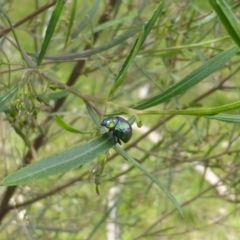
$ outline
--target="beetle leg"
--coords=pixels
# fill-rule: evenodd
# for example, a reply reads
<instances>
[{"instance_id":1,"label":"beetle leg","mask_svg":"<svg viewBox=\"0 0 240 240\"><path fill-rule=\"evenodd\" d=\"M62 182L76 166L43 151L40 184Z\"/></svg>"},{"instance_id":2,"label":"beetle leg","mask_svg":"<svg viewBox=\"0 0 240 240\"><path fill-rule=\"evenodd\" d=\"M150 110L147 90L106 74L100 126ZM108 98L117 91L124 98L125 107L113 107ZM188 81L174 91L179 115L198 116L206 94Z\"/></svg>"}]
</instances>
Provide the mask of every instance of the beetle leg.
<instances>
[{"instance_id":1,"label":"beetle leg","mask_svg":"<svg viewBox=\"0 0 240 240\"><path fill-rule=\"evenodd\" d=\"M113 140L115 146L119 141L118 137L114 136L113 135Z\"/></svg>"}]
</instances>

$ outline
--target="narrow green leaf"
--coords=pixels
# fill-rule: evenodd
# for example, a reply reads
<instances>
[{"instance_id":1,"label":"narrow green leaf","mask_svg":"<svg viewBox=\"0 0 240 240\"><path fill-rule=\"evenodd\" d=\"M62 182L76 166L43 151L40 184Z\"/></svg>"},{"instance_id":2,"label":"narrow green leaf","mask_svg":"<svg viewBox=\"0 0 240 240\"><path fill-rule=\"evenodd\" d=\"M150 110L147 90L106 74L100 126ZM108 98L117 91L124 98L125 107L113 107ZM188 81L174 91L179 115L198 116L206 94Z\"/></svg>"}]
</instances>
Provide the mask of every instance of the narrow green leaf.
<instances>
[{"instance_id":1,"label":"narrow green leaf","mask_svg":"<svg viewBox=\"0 0 240 240\"><path fill-rule=\"evenodd\" d=\"M99 0L95 0L95 2L89 12L86 13L86 9L85 12L85 17L79 24L76 31L74 33L73 32L71 36L73 39L77 37L89 23L97 11L98 10L100 1Z\"/></svg>"},{"instance_id":2,"label":"narrow green leaf","mask_svg":"<svg viewBox=\"0 0 240 240\"><path fill-rule=\"evenodd\" d=\"M49 94L46 98L49 100L55 100L66 97L69 95L69 92L65 90L60 90L62 91L57 91ZM50 86L49 88L51 88Z\"/></svg>"},{"instance_id":3,"label":"narrow green leaf","mask_svg":"<svg viewBox=\"0 0 240 240\"><path fill-rule=\"evenodd\" d=\"M77 129L76 129L69 125L65 122L64 122L62 118L56 114L54 115L55 119L56 122L59 126L67 131L74 133L81 134L89 134L93 132L90 131L81 131Z\"/></svg>"},{"instance_id":4,"label":"narrow green leaf","mask_svg":"<svg viewBox=\"0 0 240 240\"><path fill-rule=\"evenodd\" d=\"M100 122L99 118L95 112L89 104L86 104L86 107L90 117L91 117L93 121L96 125L99 129L100 127L100 130L102 130L101 125L98 123ZM106 132L102 132L100 133L104 133Z\"/></svg>"},{"instance_id":5,"label":"narrow green leaf","mask_svg":"<svg viewBox=\"0 0 240 240\"><path fill-rule=\"evenodd\" d=\"M74 0L73 3L72 9L71 11L70 18L67 31L66 37L64 45L64 48L66 48L70 37L71 31L74 23L75 13L76 15L77 4L77 0Z\"/></svg>"},{"instance_id":6,"label":"narrow green leaf","mask_svg":"<svg viewBox=\"0 0 240 240\"><path fill-rule=\"evenodd\" d=\"M141 32L129 54L126 59L121 68L116 78L109 95L109 98L111 98L118 87L122 85L129 68L134 60L135 57L146 39L150 31L153 27L160 14L162 10L164 5L164 1L161 1L158 6L154 11L152 16L146 25L144 25Z\"/></svg>"},{"instance_id":7,"label":"narrow green leaf","mask_svg":"<svg viewBox=\"0 0 240 240\"><path fill-rule=\"evenodd\" d=\"M7 91L6 95L5 93L1 98L0 96L0 112L2 112L6 110L6 103L13 97L14 97L18 89L19 85L18 83L17 85L16 85L8 91Z\"/></svg>"},{"instance_id":8,"label":"narrow green leaf","mask_svg":"<svg viewBox=\"0 0 240 240\"><path fill-rule=\"evenodd\" d=\"M225 114L221 113L216 115L210 116L205 116L205 118L217 120L225 122L234 123L240 123L240 115L230 114Z\"/></svg>"},{"instance_id":9,"label":"narrow green leaf","mask_svg":"<svg viewBox=\"0 0 240 240\"><path fill-rule=\"evenodd\" d=\"M180 81L172 85L161 93L159 93L152 97L133 107L136 109L144 109L152 107L164 102L165 102L176 96L185 92L190 88L197 84L208 76L214 72L219 69L236 54L239 50L238 46L234 46L224 51L213 58L204 63L203 65L198 68L194 70Z\"/></svg>"},{"instance_id":10,"label":"narrow green leaf","mask_svg":"<svg viewBox=\"0 0 240 240\"><path fill-rule=\"evenodd\" d=\"M125 32L120 36L107 43L93 49L84 51L80 53L73 53L60 55L56 56L52 56L50 55L44 56L44 59L52 60L57 61L62 61L74 59L83 58L91 56L102 52L118 45L121 44L128 39L138 32L142 29L142 24L143 23L139 24L133 28L130 29ZM30 53L29 55L37 57L38 55Z\"/></svg>"},{"instance_id":11,"label":"narrow green leaf","mask_svg":"<svg viewBox=\"0 0 240 240\"><path fill-rule=\"evenodd\" d=\"M117 25L121 24L129 20L136 18L137 15L135 14L133 15L129 15L108 21L99 25L98 25L91 30L86 33L84 33L80 36L83 36L85 38L88 36L93 34L94 33L99 32L106 29L114 26Z\"/></svg>"},{"instance_id":12,"label":"narrow green leaf","mask_svg":"<svg viewBox=\"0 0 240 240\"><path fill-rule=\"evenodd\" d=\"M59 153L43 158L40 160L29 165L10 175L5 178L2 183L3 185L10 186L22 184L44 178L56 174L65 173L86 163L93 160L100 155L105 152L113 146L113 142L111 138L109 138L107 134L105 134L90 141L80 146L75 147L64 152Z\"/></svg>"},{"instance_id":13,"label":"narrow green leaf","mask_svg":"<svg viewBox=\"0 0 240 240\"><path fill-rule=\"evenodd\" d=\"M202 116L207 116L219 114L223 112L231 111L233 110L240 109L240 100L234 102L216 107L208 108L192 108L181 110L142 110L136 111L136 114L139 115L183 115Z\"/></svg>"},{"instance_id":14,"label":"narrow green leaf","mask_svg":"<svg viewBox=\"0 0 240 240\"><path fill-rule=\"evenodd\" d=\"M144 37L145 33L144 27L143 27L141 32L133 47L130 52L130 53L127 57L120 70L117 77L116 76L115 82L110 92L109 99L113 95L116 90L123 82L130 66L132 63L142 44L142 41Z\"/></svg>"},{"instance_id":15,"label":"narrow green leaf","mask_svg":"<svg viewBox=\"0 0 240 240\"><path fill-rule=\"evenodd\" d=\"M205 47L209 46L210 49L213 43L222 42L229 39L231 37L229 36L224 36L226 37L222 37L213 39L207 41L203 41L196 43L190 43L192 44L186 43L185 45L181 45L170 47L159 49L151 49L140 51L142 52L138 54L141 56L142 55L145 57L157 57L159 58L169 57L173 55L175 55L185 49L191 49ZM223 51L219 49L219 53ZM215 50L217 50L216 48Z\"/></svg>"},{"instance_id":16,"label":"narrow green leaf","mask_svg":"<svg viewBox=\"0 0 240 240\"><path fill-rule=\"evenodd\" d=\"M52 36L53 34L58 21L61 15L62 10L64 5L66 1L67 0L57 0L57 2L55 6L55 8L53 12L47 28L43 43L41 49L37 62L37 66L39 66L41 63L45 54L49 44Z\"/></svg>"},{"instance_id":17,"label":"narrow green leaf","mask_svg":"<svg viewBox=\"0 0 240 240\"><path fill-rule=\"evenodd\" d=\"M159 180L152 175L146 170L126 152L124 150L117 146L115 146L114 149L127 160L129 161L136 167L140 170L150 179L159 186L162 190L170 199L173 203L174 205L177 209L182 217L183 217L183 213L181 208L177 201L172 195L163 185Z\"/></svg>"},{"instance_id":18,"label":"narrow green leaf","mask_svg":"<svg viewBox=\"0 0 240 240\"><path fill-rule=\"evenodd\" d=\"M158 5L156 9L154 10L153 14L150 19L144 27L145 29L145 36L144 36L142 44L143 44L152 28L154 27L154 25L162 11L164 6L164 2L166 1L162 0Z\"/></svg>"},{"instance_id":19,"label":"narrow green leaf","mask_svg":"<svg viewBox=\"0 0 240 240\"><path fill-rule=\"evenodd\" d=\"M221 22L222 23L229 34L238 46L240 47L240 30L239 21L232 12L230 7L225 0L211 0L209 1L219 18Z\"/></svg>"}]
</instances>

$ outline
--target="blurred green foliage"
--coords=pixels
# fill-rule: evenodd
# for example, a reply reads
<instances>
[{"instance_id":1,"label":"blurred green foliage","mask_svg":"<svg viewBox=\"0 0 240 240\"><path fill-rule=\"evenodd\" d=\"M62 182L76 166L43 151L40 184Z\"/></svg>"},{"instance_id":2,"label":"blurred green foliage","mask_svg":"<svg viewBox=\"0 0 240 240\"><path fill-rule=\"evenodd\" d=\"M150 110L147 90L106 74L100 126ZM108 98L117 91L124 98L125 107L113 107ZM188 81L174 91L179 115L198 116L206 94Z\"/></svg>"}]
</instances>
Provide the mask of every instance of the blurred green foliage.
<instances>
[{"instance_id":1,"label":"blurred green foliage","mask_svg":"<svg viewBox=\"0 0 240 240\"><path fill-rule=\"evenodd\" d=\"M106 116L117 114L143 124L140 129L133 123L133 137L127 144L115 147L104 154L99 151L98 157L71 171L31 182L17 186L1 186L0 212L1 226L1 239L144 239L238 239L240 187L239 136L239 79L238 35L239 3L235 1L156 1L144 0L122 1L118 0L106 1L91 0L87 2L74 0L66 1L24 0L21 4L15 0L0 2L1 25L0 36L0 97L1 179L41 159L72 149L81 149L103 133L98 124ZM184 217L183 219L166 194L171 193L182 208ZM146 27L154 15L155 19L149 32ZM61 117L61 125L53 119L56 114ZM159 187L167 190L164 194Z\"/></svg>"}]
</instances>

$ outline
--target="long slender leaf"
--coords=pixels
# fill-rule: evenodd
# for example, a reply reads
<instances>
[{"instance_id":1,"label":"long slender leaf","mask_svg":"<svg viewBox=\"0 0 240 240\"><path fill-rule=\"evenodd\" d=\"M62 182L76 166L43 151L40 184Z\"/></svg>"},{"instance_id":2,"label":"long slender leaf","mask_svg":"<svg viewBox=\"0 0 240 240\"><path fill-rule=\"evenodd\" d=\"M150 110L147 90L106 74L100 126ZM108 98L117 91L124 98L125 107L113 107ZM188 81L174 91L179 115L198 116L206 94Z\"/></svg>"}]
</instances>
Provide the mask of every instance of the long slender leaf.
<instances>
[{"instance_id":1,"label":"long slender leaf","mask_svg":"<svg viewBox=\"0 0 240 240\"><path fill-rule=\"evenodd\" d=\"M202 116L210 118L215 118L210 116L213 115L221 114L221 113L238 109L240 109L240 100L239 100L232 103L226 104L221 106L209 108L192 108L181 110L140 110L136 111L135 109L135 113L138 115L187 115L198 116ZM221 116L222 115L220 115L219 119L220 121ZM225 116L226 121L227 120L227 116ZM223 119L224 119L223 115L222 118Z\"/></svg>"},{"instance_id":2,"label":"long slender leaf","mask_svg":"<svg viewBox=\"0 0 240 240\"><path fill-rule=\"evenodd\" d=\"M205 118L217 120L225 122L234 123L240 123L240 115L230 114L225 114L221 113L216 115L210 116L205 116Z\"/></svg>"},{"instance_id":3,"label":"long slender leaf","mask_svg":"<svg viewBox=\"0 0 240 240\"><path fill-rule=\"evenodd\" d=\"M37 66L39 66L41 63L46 52L52 36L54 32L55 28L59 18L60 18L63 7L66 1L67 0L57 0L57 2L55 6L55 8L53 12L47 28L43 43L41 49L37 62Z\"/></svg>"},{"instance_id":4,"label":"long slender leaf","mask_svg":"<svg viewBox=\"0 0 240 240\"><path fill-rule=\"evenodd\" d=\"M229 34L238 46L240 47L240 30L239 21L232 12L230 7L225 0L209 0L210 3L217 14L221 22L222 23Z\"/></svg>"},{"instance_id":5,"label":"long slender leaf","mask_svg":"<svg viewBox=\"0 0 240 240\"><path fill-rule=\"evenodd\" d=\"M71 31L74 23L75 13L76 15L77 4L77 0L73 0L73 4L70 16L70 18L67 31L66 35L65 44L64 42L64 47L65 49L67 45L70 37Z\"/></svg>"},{"instance_id":6,"label":"long slender leaf","mask_svg":"<svg viewBox=\"0 0 240 240\"><path fill-rule=\"evenodd\" d=\"M239 50L238 46L234 46L224 51L208 61L198 68L194 70L180 81L175 84L174 84L162 92L150 98L135 106L133 107L136 109L144 109L152 107L164 102L165 102L176 96L185 92L190 88L197 84L211 74L220 68L235 55Z\"/></svg>"},{"instance_id":7,"label":"long slender leaf","mask_svg":"<svg viewBox=\"0 0 240 240\"><path fill-rule=\"evenodd\" d=\"M100 1L99 0L95 0L95 2L89 12L86 13L86 8L85 11L85 17L79 24L76 31L74 33L73 32L71 36L73 39L76 38L79 34L79 33L83 31L83 30L89 23L89 22L93 17L97 11L98 10Z\"/></svg>"},{"instance_id":8,"label":"long slender leaf","mask_svg":"<svg viewBox=\"0 0 240 240\"><path fill-rule=\"evenodd\" d=\"M8 176L3 180L2 184L9 186L22 184L44 178L56 174L65 173L86 163L94 159L101 154L104 153L113 146L113 142L111 138L110 138L105 134L90 141L80 146L75 147L64 152L55 154L44 158L23 168L16 172Z\"/></svg>"},{"instance_id":9,"label":"long slender leaf","mask_svg":"<svg viewBox=\"0 0 240 240\"><path fill-rule=\"evenodd\" d=\"M144 27L143 27L141 32L133 47L130 52L130 53L127 57L119 72L117 77L116 78L115 82L110 92L109 98L113 95L116 90L123 82L130 66L132 63L142 44L143 38L144 40L145 31Z\"/></svg>"},{"instance_id":10,"label":"long slender leaf","mask_svg":"<svg viewBox=\"0 0 240 240\"><path fill-rule=\"evenodd\" d=\"M222 42L229 39L231 37L227 36L224 36L226 37L222 37L196 43L192 43L188 44L175 46L159 49L154 49L144 50L139 53L140 57L142 55L145 57L168 57L172 55L176 54L180 52L184 49L191 49L205 47L209 45L209 49L213 43ZM219 51L221 52L220 48Z\"/></svg>"},{"instance_id":11,"label":"long slender leaf","mask_svg":"<svg viewBox=\"0 0 240 240\"><path fill-rule=\"evenodd\" d=\"M111 27L122 24L123 23L136 17L135 13L134 15L128 15L121 18L114 19L101 24L102 25L98 25L92 29L92 30L82 34L83 37L86 37L93 34L94 33L99 32L108 28Z\"/></svg>"},{"instance_id":12,"label":"long slender leaf","mask_svg":"<svg viewBox=\"0 0 240 240\"><path fill-rule=\"evenodd\" d=\"M162 10L164 5L164 1L161 1L158 6L154 11L152 16L148 22L143 28L133 47L130 52L122 66L117 76L110 92L109 97L111 97L119 86L122 85L129 68L134 60L135 57L146 39L150 31L153 27L160 14Z\"/></svg>"},{"instance_id":13,"label":"long slender leaf","mask_svg":"<svg viewBox=\"0 0 240 240\"><path fill-rule=\"evenodd\" d=\"M17 84L1 97L0 98L0 112L7 110L6 109L6 103L13 97L14 97L18 89L19 85L20 84Z\"/></svg>"},{"instance_id":14,"label":"long slender leaf","mask_svg":"<svg viewBox=\"0 0 240 240\"><path fill-rule=\"evenodd\" d=\"M96 125L96 127L100 128L100 131L103 129L99 124L100 121L98 116L97 116L95 112L90 105L86 104L86 107L90 117L91 117L93 121ZM105 131L104 131L100 133L105 133Z\"/></svg>"},{"instance_id":15,"label":"long slender leaf","mask_svg":"<svg viewBox=\"0 0 240 240\"><path fill-rule=\"evenodd\" d=\"M91 56L102 52L113 47L123 43L125 41L131 37L142 29L142 23L139 24L128 30L120 36L114 39L110 42L102 45L98 47L94 48L90 50L83 51L80 53L74 53L66 54L55 56L48 55L44 56L44 59L47 59L57 61L62 61L80 58L83 58ZM29 53L29 55L37 57L39 55Z\"/></svg>"},{"instance_id":16,"label":"long slender leaf","mask_svg":"<svg viewBox=\"0 0 240 240\"><path fill-rule=\"evenodd\" d=\"M182 217L183 217L183 213L181 208L177 201L172 195L163 185L161 182L146 170L126 152L124 150L117 146L116 146L113 148L127 160L129 161L136 167L140 170L150 179L159 186L162 190L170 199L173 203L174 205L177 209Z\"/></svg>"},{"instance_id":17,"label":"long slender leaf","mask_svg":"<svg viewBox=\"0 0 240 240\"><path fill-rule=\"evenodd\" d=\"M68 124L64 121L63 120L61 117L56 114L55 115L55 120L56 122L59 126L67 131L74 133L81 134L89 134L93 132L90 131L81 131L77 129L74 128Z\"/></svg>"}]
</instances>

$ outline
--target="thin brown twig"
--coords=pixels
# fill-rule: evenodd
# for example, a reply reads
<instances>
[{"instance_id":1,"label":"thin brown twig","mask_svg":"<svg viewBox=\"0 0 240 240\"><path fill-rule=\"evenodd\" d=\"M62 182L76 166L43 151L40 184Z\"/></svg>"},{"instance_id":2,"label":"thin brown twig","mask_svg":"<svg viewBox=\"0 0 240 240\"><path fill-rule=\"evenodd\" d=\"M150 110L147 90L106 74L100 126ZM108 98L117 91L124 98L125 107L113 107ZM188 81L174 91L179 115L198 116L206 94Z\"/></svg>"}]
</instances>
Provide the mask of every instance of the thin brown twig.
<instances>
[{"instance_id":1,"label":"thin brown twig","mask_svg":"<svg viewBox=\"0 0 240 240\"><path fill-rule=\"evenodd\" d=\"M15 28L19 26L28 21L39 14L43 12L47 9L55 5L56 1L57 0L52 0L52 2L48 3L31 13L25 17L14 24L12 25L14 29ZM0 32L0 38L2 37L11 31L12 29L13 28L9 27L5 29Z\"/></svg>"}]
</instances>

